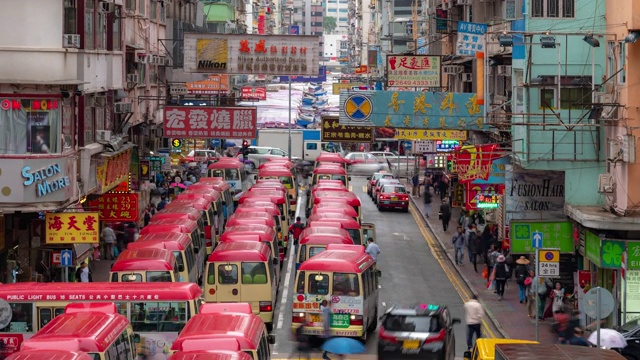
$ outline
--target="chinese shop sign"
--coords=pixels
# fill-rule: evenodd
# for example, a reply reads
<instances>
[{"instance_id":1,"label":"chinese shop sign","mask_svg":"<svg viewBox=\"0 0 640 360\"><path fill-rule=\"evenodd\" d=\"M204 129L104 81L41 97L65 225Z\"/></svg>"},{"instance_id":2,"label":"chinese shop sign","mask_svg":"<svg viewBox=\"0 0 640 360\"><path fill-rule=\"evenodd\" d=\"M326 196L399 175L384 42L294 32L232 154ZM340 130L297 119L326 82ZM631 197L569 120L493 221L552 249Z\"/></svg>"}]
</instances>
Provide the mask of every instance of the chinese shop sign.
<instances>
[{"instance_id":1,"label":"chinese shop sign","mask_svg":"<svg viewBox=\"0 0 640 360\"><path fill-rule=\"evenodd\" d=\"M470 182L477 179L487 180L492 170L492 164L493 160L500 158L502 154L499 149L497 144L489 144L487 145L475 145L463 146L457 149L453 153L453 159L455 162L455 171L458 175L458 179L462 183Z\"/></svg>"},{"instance_id":2,"label":"chinese shop sign","mask_svg":"<svg viewBox=\"0 0 640 360\"><path fill-rule=\"evenodd\" d=\"M130 148L115 155L101 158L97 168L97 180L99 184L101 193L105 193L117 186L121 183L128 180L129 175L132 150Z\"/></svg>"},{"instance_id":3,"label":"chinese shop sign","mask_svg":"<svg viewBox=\"0 0 640 360\"><path fill-rule=\"evenodd\" d=\"M331 328L343 328L341 329L348 328L350 325L350 314L341 314L333 313L330 318Z\"/></svg>"},{"instance_id":4,"label":"chinese shop sign","mask_svg":"<svg viewBox=\"0 0 640 360\"><path fill-rule=\"evenodd\" d=\"M220 92L225 92L229 91L229 76L225 74L219 75L211 75L206 79L198 81L185 83L188 93L193 94L216 94Z\"/></svg>"},{"instance_id":5,"label":"chinese shop sign","mask_svg":"<svg viewBox=\"0 0 640 360\"><path fill-rule=\"evenodd\" d=\"M267 99L267 92L266 87L256 87L244 86L246 87L242 87L242 100L257 101L262 101Z\"/></svg>"},{"instance_id":6,"label":"chinese shop sign","mask_svg":"<svg viewBox=\"0 0 640 360\"><path fill-rule=\"evenodd\" d=\"M246 34L202 34L190 33L184 35L184 71L189 72L200 72L226 74L292 75L317 75L319 70L320 37L316 36L302 36L272 35L266 36Z\"/></svg>"},{"instance_id":7,"label":"chinese shop sign","mask_svg":"<svg viewBox=\"0 0 640 360\"><path fill-rule=\"evenodd\" d=\"M483 206L479 203L485 202L486 203L492 202L493 198L489 199L480 199L480 196L484 196L489 197L496 196L500 195L504 193L504 185L492 184L474 184L467 183L465 186L465 208L470 211L477 210L481 208L486 208L491 206ZM497 198L497 199L499 203L499 198Z\"/></svg>"},{"instance_id":8,"label":"chinese shop sign","mask_svg":"<svg viewBox=\"0 0 640 360\"><path fill-rule=\"evenodd\" d=\"M556 249L563 253L574 253L573 228L571 222L532 222L517 220L512 220L510 224L511 236L511 253L530 253L534 252L532 246L532 234L537 231L543 233L543 248Z\"/></svg>"},{"instance_id":9,"label":"chinese shop sign","mask_svg":"<svg viewBox=\"0 0 640 360\"><path fill-rule=\"evenodd\" d=\"M608 269L620 269L622 261L622 254L625 250L627 244L623 241L607 239L603 239L596 234L590 231L585 231L585 256L599 268ZM629 242L628 244L629 248L627 252L629 269L639 268L638 260L640 248L636 248L639 243Z\"/></svg>"},{"instance_id":10,"label":"chinese shop sign","mask_svg":"<svg viewBox=\"0 0 640 360\"><path fill-rule=\"evenodd\" d=\"M640 242L636 241L628 241L627 244L628 252L627 250L628 255L627 266L629 270L636 270L640 269Z\"/></svg>"},{"instance_id":11,"label":"chinese shop sign","mask_svg":"<svg viewBox=\"0 0 640 360\"><path fill-rule=\"evenodd\" d=\"M46 244L68 244L91 243L99 243L99 214L96 212L86 212L82 213L45 213Z\"/></svg>"},{"instance_id":12,"label":"chinese shop sign","mask_svg":"<svg viewBox=\"0 0 640 360\"><path fill-rule=\"evenodd\" d=\"M457 55L462 56L475 56L477 52L485 52L485 37L484 35L487 31L487 24L472 23L459 21L458 24L458 29L457 50Z\"/></svg>"},{"instance_id":13,"label":"chinese shop sign","mask_svg":"<svg viewBox=\"0 0 640 360\"><path fill-rule=\"evenodd\" d=\"M387 55L387 86L398 87L441 87L441 60L440 56L424 55Z\"/></svg>"},{"instance_id":14,"label":"chinese shop sign","mask_svg":"<svg viewBox=\"0 0 640 360\"><path fill-rule=\"evenodd\" d=\"M344 125L352 125L416 129L467 130L483 130L488 128L484 123L482 115L484 106L477 103L477 94L467 93L406 91L344 91L340 91L340 110L339 115L340 123Z\"/></svg>"},{"instance_id":15,"label":"chinese shop sign","mask_svg":"<svg viewBox=\"0 0 640 360\"><path fill-rule=\"evenodd\" d=\"M414 129L395 129L394 139L409 140L454 140L463 141L467 139L467 132L463 130L436 130Z\"/></svg>"},{"instance_id":16,"label":"chinese shop sign","mask_svg":"<svg viewBox=\"0 0 640 360\"><path fill-rule=\"evenodd\" d=\"M110 193L101 195L98 199L89 202L89 208L99 212L99 219L102 221L137 221L139 213L138 208L138 194L115 194Z\"/></svg>"},{"instance_id":17,"label":"chinese shop sign","mask_svg":"<svg viewBox=\"0 0 640 360\"><path fill-rule=\"evenodd\" d=\"M372 142L373 138L372 129L371 127L351 126L340 125L338 118L325 118L322 119L322 123L321 140L327 142L357 142L359 143Z\"/></svg>"},{"instance_id":18,"label":"chinese shop sign","mask_svg":"<svg viewBox=\"0 0 640 360\"><path fill-rule=\"evenodd\" d=\"M255 107L199 107L177 106L165 106L164 127L164 136L169 137L174 137L208 139L213 138L256 139L257 111Z\"/></svg>"}]
</instances>

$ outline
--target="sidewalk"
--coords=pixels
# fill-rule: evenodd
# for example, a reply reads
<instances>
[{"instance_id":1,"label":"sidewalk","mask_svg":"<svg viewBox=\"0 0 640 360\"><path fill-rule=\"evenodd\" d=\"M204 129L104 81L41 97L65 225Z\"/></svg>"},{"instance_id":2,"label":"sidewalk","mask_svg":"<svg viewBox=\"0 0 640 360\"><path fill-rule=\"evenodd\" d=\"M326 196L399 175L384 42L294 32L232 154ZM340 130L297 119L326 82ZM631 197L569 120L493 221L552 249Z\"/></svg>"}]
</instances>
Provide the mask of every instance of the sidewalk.
<instances>
[{"instance_id":1,"label":"sidewalk","mask_svg":"<svg viewBox=\"0 0 640 360\"><path fill-rule=\"evenodd\" d=\"M486 288L486 281L481 274L484 264L478 264L478 273L474 272L473 265L469 260L466 248L465 250L465 260L463 266L455 266L460 277L478 297L488 316L505 338L535 340L535 320L528 317L526 304L519 304L518 286L512 278L507 282L504 299L498 302L498 297L493 291ZM454 263L453 256L454 252L453 245L450 240L456 230L460 209L454 208L447 232L443 231L441 222L438 218L439 208L441 204L440 197L432 193L432 200L430 212L425 220L437 240L445 249L450 261ZM551 331L551 319L539 322L539 342L543 344L552 344L556 342L555 336ZM422 197L411 197L412 202L424 217L424 205Z\"/></svg>"}]
</instances>

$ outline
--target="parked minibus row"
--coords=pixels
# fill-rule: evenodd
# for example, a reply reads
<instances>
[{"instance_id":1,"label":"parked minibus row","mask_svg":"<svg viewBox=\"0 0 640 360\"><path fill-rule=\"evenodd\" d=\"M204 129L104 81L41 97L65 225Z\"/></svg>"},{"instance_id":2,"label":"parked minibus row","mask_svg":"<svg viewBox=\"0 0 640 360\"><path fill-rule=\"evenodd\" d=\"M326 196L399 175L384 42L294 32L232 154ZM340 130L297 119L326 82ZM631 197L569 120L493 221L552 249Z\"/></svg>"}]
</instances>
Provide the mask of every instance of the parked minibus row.
<instances>
[{"instance_id":1,"label":"parked minibus row","mask_svg":"<svg viewBox=\"0 0 640 360\"><path fill-rule=\"evenodd\" d=\"M16 334L12 339L20 339L15 342L8 342L3 349L3 354L11 354L8 359L17 360L58 359L65 360L134 360L141 356L146 359L221 359L266 360L270 359L270 344L275 343L275 338L268 334L264 323L261 318L253 314L249 304L204 304L194 309L188 320L183 323L180 333L174 332L168 341L152 341L136 331L136 323L143 322L150 318L160 318L162 322L172 323L173 318L182 315L157 305L151 312L134 312L129 318L126 311L123 315L122 302L105 301L69 302L55 318L51 319L35 333L27 333L25 338ZM52 292L51 295L63 296L60 293ZM11 290L3 290L4 295ZM55 289L39 289L47 291ZM165 292L163 296L170 295Z\"/></svg>"}]
</instances>

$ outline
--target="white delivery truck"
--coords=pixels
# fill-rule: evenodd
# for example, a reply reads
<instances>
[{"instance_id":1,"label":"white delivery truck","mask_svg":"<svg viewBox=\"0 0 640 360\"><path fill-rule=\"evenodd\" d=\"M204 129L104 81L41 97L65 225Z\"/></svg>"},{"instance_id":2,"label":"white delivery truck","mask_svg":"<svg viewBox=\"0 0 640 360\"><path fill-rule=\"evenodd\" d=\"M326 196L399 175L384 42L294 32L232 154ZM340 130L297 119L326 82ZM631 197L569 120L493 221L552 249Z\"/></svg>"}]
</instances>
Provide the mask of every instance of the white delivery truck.
<instances>
[{"instance_id":1,"label":"white delivery truck","mask_svg":"<svg viewBox=\"0 0 640 360\"><path fill-rule=\"evenodd\" d=\"M321 129L307 129L303 130L299 129L291 129L291 153L292 157L296 157L304 160L313 162L322 151L326 151L337 152L343 155L342 149L340 143L331 143L320 141ZM270 147L276 147L288 152L288 145L289 131L286 129L262 129L258 131L257 146Z\"/></svg>"}]
</instances>

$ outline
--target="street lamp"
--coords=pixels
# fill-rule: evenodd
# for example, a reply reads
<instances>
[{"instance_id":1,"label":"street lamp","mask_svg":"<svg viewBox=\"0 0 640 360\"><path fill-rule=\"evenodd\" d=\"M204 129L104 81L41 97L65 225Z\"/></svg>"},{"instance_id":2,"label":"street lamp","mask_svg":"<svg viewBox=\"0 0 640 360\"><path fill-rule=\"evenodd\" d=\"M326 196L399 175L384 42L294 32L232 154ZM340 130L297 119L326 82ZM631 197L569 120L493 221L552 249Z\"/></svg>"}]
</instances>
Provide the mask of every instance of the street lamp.
<instances>
[{"instance_id":1,"label":"street lamp","mask_svg":"<svg viewBox=\"0 0 640 360\"><path fill-rule=\"evenodd\" d=\"M291 116L292 106L292 93L291 76L288 76L289 83L288 86L289 103L288 110L288 158L291 162L291 154L292 148L291 150L292 143L291 134L292 120ZM292 21L292 17L293 7L288 7L287 9L289 13L289 21L288 34L291 35Z\"/></svg>"}]
</instances>

